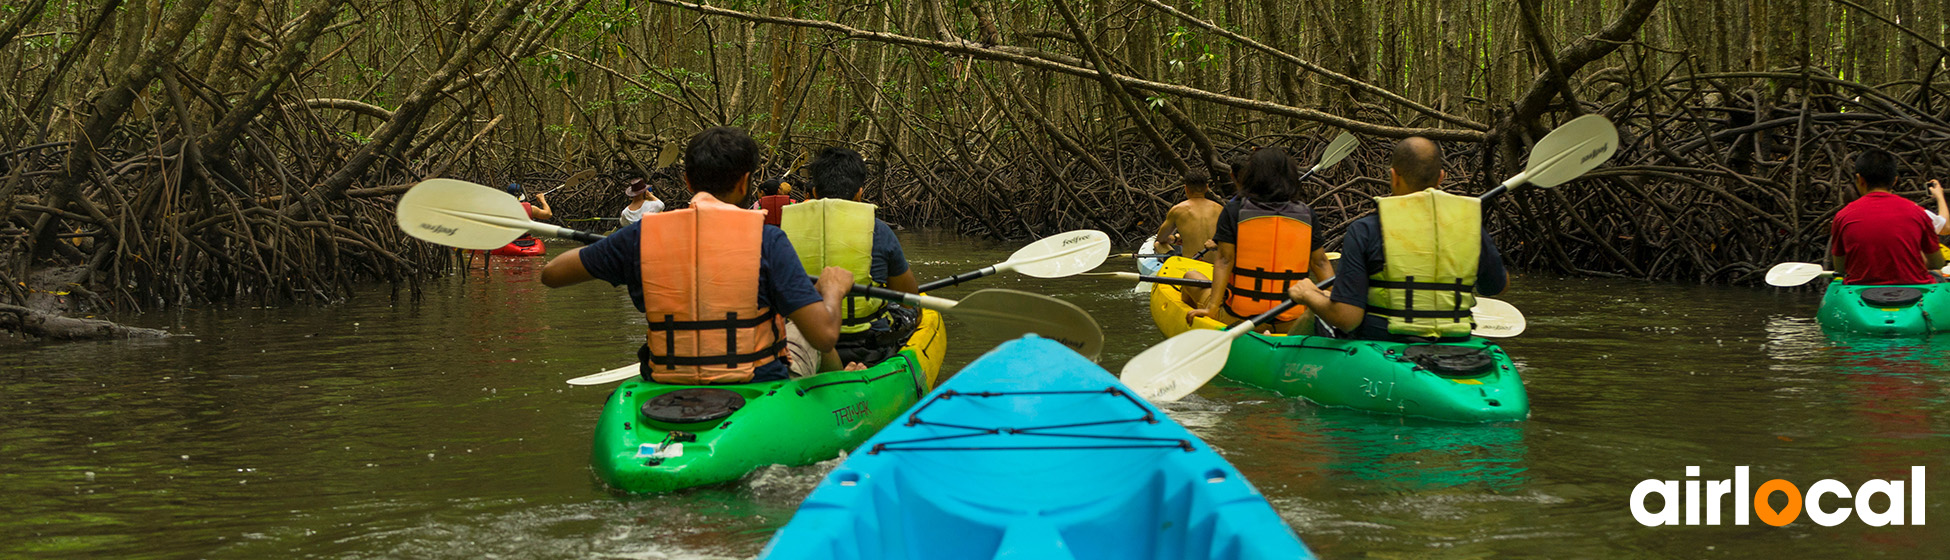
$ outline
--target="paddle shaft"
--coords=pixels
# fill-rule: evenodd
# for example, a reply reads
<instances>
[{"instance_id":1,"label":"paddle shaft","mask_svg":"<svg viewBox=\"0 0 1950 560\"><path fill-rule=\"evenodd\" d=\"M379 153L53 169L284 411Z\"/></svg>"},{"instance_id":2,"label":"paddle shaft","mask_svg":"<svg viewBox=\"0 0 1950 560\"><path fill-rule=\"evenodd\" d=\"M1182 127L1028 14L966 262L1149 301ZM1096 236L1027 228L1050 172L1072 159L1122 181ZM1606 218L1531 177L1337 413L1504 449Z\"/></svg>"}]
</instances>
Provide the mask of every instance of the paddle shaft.
<instances>
[{"instance_id":1,"label":"paddle shaft","mask_svg":"<svg viewBox=\"0 0 1950 560\"><path fill-rule=\"evenodd\" d=\"M536 232L576 241L586 244L592 244L605 238L606 236L538 222L531 221L529 228L531 232ZM551 229L554 231L537 231L538 227L544 230Z\"/></svg>"},{"instance_id":2,"label":"paddle shaft","mask_svg":"<svg viewBox=\"0 0 1950 560\"><path fill-rule=\"evenodd\" d=\"M875 286L855 284L849 291L850 295L860 296L900 303L907 305L945 312L954 308L959 302L943 298L913 294Z\"/></svg>"},{"instance_id":3,"label":"paddle shaft","mask_svg":"<svg viewBox=\"0 0 1950 560\"><path fill-rule=\"evenodd\" d=\"M1210 287L1213 283L1209 280L1190 279L1179 277L1145 276L1139 275L1136 279L1141 282L1192 287Z\"/></svg>"},{"instance_id":4,"label":"paddle shaft","mask_svg":"<svg viewBox=\"0 0 1950 560\"><path fill-rule=\"evenodd\" d=\"M995 274L1001 270L996 266L988 266L977 270L929 282L919 286L919 292L929 292Z\"/></svg>"}]
</instances>

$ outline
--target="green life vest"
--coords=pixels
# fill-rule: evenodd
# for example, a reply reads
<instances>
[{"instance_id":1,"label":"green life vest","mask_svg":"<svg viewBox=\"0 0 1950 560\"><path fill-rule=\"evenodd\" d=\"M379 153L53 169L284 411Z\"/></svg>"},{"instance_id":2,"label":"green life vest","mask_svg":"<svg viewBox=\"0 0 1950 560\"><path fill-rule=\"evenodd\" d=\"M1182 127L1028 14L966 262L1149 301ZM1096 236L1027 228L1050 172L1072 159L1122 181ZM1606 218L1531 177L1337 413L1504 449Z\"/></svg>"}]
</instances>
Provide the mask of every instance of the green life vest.
<instances>
[{"instance_id":1,"label":"green life vest","mask_svg":"<svg viewBox=\"0 0 1950 560\"><path fill-rule=\"evenodd\" d=\"M871 275L875 205L837 199L814 199L782 207L781 227L788 237L808 274L815 276L827 266L842 267L868 283L873 283ZM857 333L867 330L883 310L884 301L862 297L847 297L843 307L841 333Z\"/></svg>"},{"instance_id":2,"label":"green life vest","mask_svg":"<svg viewBox=\"0 0 1950 560\"><path fill-rule=\"evenodd\" d=\"M1366 312L1387 317L1387 331L1399 335L1431 338L1468 336L1474 327L1471 310L1475 303L1473 293L1481 251L1481 202L1473 197L1459 196L1432 189L1407 195L1377 198L1385 265L1379 273L1370 276Z\"/></svg>"}]
</instances>

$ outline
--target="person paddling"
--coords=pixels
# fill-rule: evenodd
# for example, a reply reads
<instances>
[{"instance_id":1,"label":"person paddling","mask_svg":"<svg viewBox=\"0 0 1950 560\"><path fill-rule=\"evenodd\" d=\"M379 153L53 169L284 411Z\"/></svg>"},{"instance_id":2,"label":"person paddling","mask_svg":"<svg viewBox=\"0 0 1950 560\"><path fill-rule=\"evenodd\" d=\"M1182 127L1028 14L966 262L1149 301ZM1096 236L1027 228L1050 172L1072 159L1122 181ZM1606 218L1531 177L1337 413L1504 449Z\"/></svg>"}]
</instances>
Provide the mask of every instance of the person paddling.
<instances>
[{"instance_id":1,"label":"person paddling","mask_svg":"<svg viewBox=\"0 0 1950 560\"><path fill-rule=\"evenodd\" d=\"M621 211L619 221L621 225L626 226L637 222L645 215L651 215L661 212L665 207L664 203L655 195L650 185L643 177L633 176L626 185L624 193L632 201Z\"/></svg>"},{"instance_id":2,"label":"person paddling","mask_svg":"<svg viewBox=\"0 0 1950 560\"><path fill-rule=\"evenodd\" d=\"M649 340L638 352L643 375L648 381L672 384L726 384L781 380L794 375L810 375L820 370L817 360L788 359L788 355L816 356L833 348L839 333L842 301L853 284L853 274L841 267L828 267L812 282L783 230L763 223L763 213L742 208L750 193L750 173L757 168L758 144L743 130L717 126L691 138L684 156L686 186L694 193L688 208L649 215L598 242L567 252L551 260L542 270L542 282L553 289L597 279L627 288L636 307L645 312Z\"/></svg>"},{"instance_id":3,"label":"person paddling","mask_svg":"<svg viewBox=\"0 0 1950 560\"><path fill-rule=\"evenodd\" d=\"M1213 237L1217 247L1212 288L1184 288L1185 302L1193 308L1188 317L1211 316L1229 324L1270 310L1286 301L1286 287L1311 277L1322 281L1332 273L1311 208L1296 199L1300 191L1295 162L1283 148L1271 147L1255 151L1243 175L1242 194L1226 205L1218 219ZM1311 332L1311 321L1300 321L1305 311L1297 308L1260 327L1283 332L1298 326L1302 332ZM1186 278L1204 279L1200 272L1187 272Z\"/></svg>"},{"instance_id":4,"label":"person paddling","mask_svg":"<svg viewBox=\"0 0 1950 560\"><path fill-rule=\"evenodd\" d=\"M761 196L757 199L752 208L765 211L765 224L776 226L781 224L781 208L794 202L789 195L791 191L791 186L781 180L768 180L760 185Z\"/></svg>"},{"instance_id":5,"label":"person paddling","mask_svg":"<svg viewBox=\"0 0 1950 560\"><path fill-rule=\"evenodd\" d=\"M546 194L536 194L534 205L524 200L521 204L531 220L541 221L553 219L552 209L546 199ZM510 244L521 247L533 247L537 240L530 234L524 233ZM524 189L520 183L512 181L506 188L507 192L518 199L522 198Z\"/></svg>"},{"instance_id":6,"label":"person paddling","mask_svg":"<svg viewBox=\"0 0 1950 560\"><path fill-rule=\"evenodd\" d=\"M1413 136L1397 143L1391 159L1390 182L1393 196L1377 197L1378 213L1355 220L1347 228L1331 297L1311 280L1299 282L1287 290L1287 295L1306 306L1330 325L1358 339L1403 342L1467 340L1471 336L1474 295L1494 296L1505 290L1509 279L1494 241L1483 224L1480 199L1450 194L1437 189L1445 176L1440 148L1431 140Z\"/></svg>"},{"instance_id":7,"label":"person paddling","mask_svg":"<svg viewBox=\"0 0 1950 560\"><path fill-rule=\"evenodd\" d=\"M1860 197L1840 210L1831 221L1830 257L1833 270L1840 272L1847 285L1905 285L1928 284L1939 281L1931 272L1945 266L1945 258L1940 249L1936 228L1923 209L1892 192L1899 172L1895 155L1881 149L1871 149L1857 156L1855 163L1855 188Z\"/></svg>"},{"instance_id":8,"label":"person paddling","mask_svg":"<svg viewBox=\"0 0 1950 560\"><path fill-rule=\"evenodd\" d=\"M871 279L874 284L907 293L919 293L918 283L905 258L899 239L885 222L875 217L876 206L861 202L867 173L863 159L855 150L831 146L818 153L808 167L811 199L783 207L781 224L807 270L820 270L832 265L846 269L859 279ZM918 324L918 313L913 309L865 297L848 297L841 308L841 331L834 355L823 356L827 364L876 364L898 353Z\"/></svg>"},{"instance_id":9,"label":"person paddling","mask_svg":"<svg viewBox=\"0 0 1950 560\"><path fill-rule=\"evenodd\" d=\"M1209 198L1209 174L1200 170L1192 170L1184 176L1184 193L1187 199L1169 209L1156 234L1155 252L1176 252L1182 254L1199 254L1213 235L1224 206ZM1209 263L1217 258L1206 251L1199 259Z\"/></svg>"}]
</instances>

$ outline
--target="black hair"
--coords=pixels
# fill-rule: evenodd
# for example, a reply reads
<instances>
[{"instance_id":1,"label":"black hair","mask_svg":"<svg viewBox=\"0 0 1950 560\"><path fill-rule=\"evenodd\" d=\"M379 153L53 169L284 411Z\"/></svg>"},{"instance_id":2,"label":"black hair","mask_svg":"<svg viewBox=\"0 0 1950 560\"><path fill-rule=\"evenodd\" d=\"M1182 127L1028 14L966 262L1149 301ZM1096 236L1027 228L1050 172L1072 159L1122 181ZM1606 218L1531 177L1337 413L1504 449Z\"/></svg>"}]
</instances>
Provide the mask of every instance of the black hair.
<instances>
[{"instance_id":1,"label":"black hair","mask_svg":"<svg viewBox=\"0 0 1950 560\"><path fill-rule=\"evenodd\" d=\"M759 146L744 130L726 127L715 127L703 131L691 138L685 152L685 176L692 189L718 195L727 194L736 187L739 180L757 168Z\"/></svg>"},{"instance_id":2,"label":"black hair","mask_svg":"<svg viewBox=\"0 0 1950 560\"><path fill-rule=\"evenodd\" d=\"M1230 169L1230 174L1235 182L1243 182L1244 171L1250 166L1251 156L1253 155L1249 152L1243 152L1232 156L1227 162Z\"/></svg>"},{"instance_id":3,"label":"black hair","mask_svg":"<svg viewBox=\"0 0 1950 560\"><path fill-rule=\"evenodd\" d=\"M819 152L807 167L812 188L818 197L846 200L853 200L863 187L867 172L861 155L852 149L841 147L828 147Z\"/></svg>"},{"instance_id":4,"label":"black hair","mask_svg":"<svg viewBox=\"0 0 1950 560\"><path fill-rule=\"evenodd\" d=\"M763 182L759 186L759 192L765 196L771 196L779 194L780 187L784 181L777 179L772 179Z\"/></svg>"},{"instance_id":5,"label":"black hair","mask_svg":"<svg viewBox=\"0 0 1950 560\"><path fill-rule=\"evenodd\" d=\"M1204 169L1191 169L1183 175L1183 180L1186 185L1190 187L1195 187L1199 189L1206 189L1210 181L1210 176Z\"/></svg>"},{"instance_id":6,"label":"black hair","mask_svg":"<svg viewBox=\"0 0 1950 560\"><path fill-rule=\"evenodd\" d=\"M1895 156L1886 150L1878 148L1872 148L1856 156L1854 164L1855 173L1863 179L1870 188L1887 188L1893 186L1898 176L1898 164Z\"/></svg>"},{"instance_id":7,"label":"black hair","mask_svg":"<svg viewBox=\"0 0 1950 560\"><path fill-rule=\"evenodd\" d=\"M1266 203L1281 203L1290 201L1299 194L1299 184L1297 180L1297 165L1284 148L1276 147L1268 147L1257 151L1252 154L1243 177L1243 187L1245 192L1255 200Z\"/></svg>"}]
</instances>

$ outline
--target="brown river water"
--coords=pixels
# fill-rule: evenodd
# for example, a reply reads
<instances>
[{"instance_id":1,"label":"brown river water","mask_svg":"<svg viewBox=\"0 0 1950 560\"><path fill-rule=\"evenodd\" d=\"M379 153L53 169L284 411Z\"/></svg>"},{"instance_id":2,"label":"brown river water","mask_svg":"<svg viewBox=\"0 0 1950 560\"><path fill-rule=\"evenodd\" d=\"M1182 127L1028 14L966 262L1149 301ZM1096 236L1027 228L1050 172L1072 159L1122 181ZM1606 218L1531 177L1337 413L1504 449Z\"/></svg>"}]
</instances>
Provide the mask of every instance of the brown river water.
<instances>
[{"instance_id":1,"label":"brown river water","mask_svg":"<svg viewBox=\"0 0 1950 560\"><path fill-rule=\"evenodd\" d=\"M590 431L607 390L565 385L565 379L626 364L643 337L642 321L620 289L595 284L551 291L536 283L540 260L497 260L493 269L454 274L415 299L378 287L341 306L189 309L119 319L187 334L165 340L3 346L0 358L0 557L253 558L745 558L755 554L832 465L764 469L736 483L656 496L614 496L598 485L587 465ZM1564 278L1521 274L1504 297L1529 317L1529 332L1503 343L1525 375L1534 413L1520 424L1452 425L1317 407L1221 379L1166 411L1224 453L1258 486L1308 545L1324 558L1657 558L1950 557L1950 336L1896 341L1829 339L1813 322L1818 292ZM1734 466L1751 466L1754 482L1785 478L1802 489L1829 477L1854 488L1868 479L1908 480L1911 465L1927 467L1926 525L1871 527L1854 518L1829 528L1803 518L1789 525L1646 527L1633 520L1629 496L1643 479L1684 480L1687 466L1701 466L1703 479L1731 479ZM1142 297L1123 282L1099 278L1039 280L1005 274L943 292L950 297L987 287L1023 288L1071 300L1091 312L1107 331L1104 365L1113 371L1159 338ZM902 235L919 276L926 280L999 262L1017 247L934 232ZM950 320L950 372L999 342L959 332ZM1130 262L1113 260L1104 270L1131 270ZM1853 505L1830 497L1825 508Z\"/></svg>"}]
</instances>

